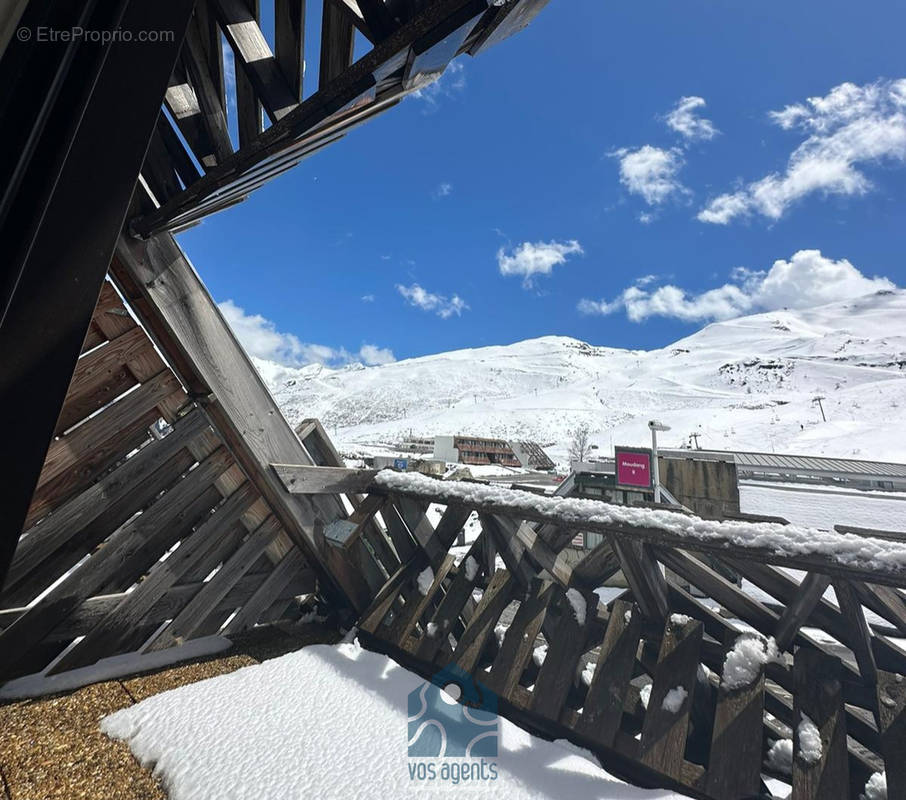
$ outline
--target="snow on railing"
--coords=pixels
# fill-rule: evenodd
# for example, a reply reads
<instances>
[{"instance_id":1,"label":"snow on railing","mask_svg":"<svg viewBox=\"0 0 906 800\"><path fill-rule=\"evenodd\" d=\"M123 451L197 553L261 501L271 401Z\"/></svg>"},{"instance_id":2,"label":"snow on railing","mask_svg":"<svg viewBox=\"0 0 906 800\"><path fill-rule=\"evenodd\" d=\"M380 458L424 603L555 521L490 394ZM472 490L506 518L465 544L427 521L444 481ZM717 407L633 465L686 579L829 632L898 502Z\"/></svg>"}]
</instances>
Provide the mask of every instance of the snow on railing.
<instances>
[{"instance_id":1,"label":"snow on railing","mask_svg":"<svg viewBox=\"0 0 906 800\"><path fill-rule=\"evenodd\" d=\"M376 490L415 496L438 503L457 503L475 508L532 519L543 519L569 527L586 528L604 527L615 533L633 533L624 529L659 532L671 540L663 543L682 546L681 540L686 540L692 550L697 543L710 549L736 547L768 554L783 560L806 557L816 557L836 566L874 573L879 582L883 577L902 580L906 572L906 543L859 534L843 533L790 524L731 520L706 520L696 516L675 511L617 505L595 500L549 496L498 486L456 481L441 481L416 473L405 473L383 470L374 477L372 485Z\"/></svg>"}]
</instances>

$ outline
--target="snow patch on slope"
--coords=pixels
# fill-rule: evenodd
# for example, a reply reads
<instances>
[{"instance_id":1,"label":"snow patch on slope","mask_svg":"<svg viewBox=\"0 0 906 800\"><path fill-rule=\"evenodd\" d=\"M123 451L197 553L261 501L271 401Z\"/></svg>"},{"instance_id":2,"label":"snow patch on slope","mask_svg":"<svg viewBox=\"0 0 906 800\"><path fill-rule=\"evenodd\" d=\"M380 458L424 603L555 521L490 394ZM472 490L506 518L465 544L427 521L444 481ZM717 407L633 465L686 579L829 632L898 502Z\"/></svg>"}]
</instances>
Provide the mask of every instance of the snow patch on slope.
<instances>
[{"instance_id":1,"label":"snow patch on slope","mask_svg":"<svg viewBox=\"0 0 906 800\"><path fill-rule=\"evenodd\" d=\"M906 311L906 291L876 294L811 309L773 311L712 324L662 350L638 351L594 346L569 337L549 336L508 345L460 350L368 368L356 365L337 370L313 364L297 370L253 359L288 420L294 425L307 417L319 417L345 453L392 452L404 437L459 433L535 440L546 446L550 455L565 464L571 432L582 423L591 426L591 442L605 455L613 444L647 445L647 422L654 414L673 428L661 437L662 447L682 446L694 432L702 448L760 450L906 461L906 330L901 323ZM824 394L825 423L812 398Z\"/></svg>"}]
</instances>

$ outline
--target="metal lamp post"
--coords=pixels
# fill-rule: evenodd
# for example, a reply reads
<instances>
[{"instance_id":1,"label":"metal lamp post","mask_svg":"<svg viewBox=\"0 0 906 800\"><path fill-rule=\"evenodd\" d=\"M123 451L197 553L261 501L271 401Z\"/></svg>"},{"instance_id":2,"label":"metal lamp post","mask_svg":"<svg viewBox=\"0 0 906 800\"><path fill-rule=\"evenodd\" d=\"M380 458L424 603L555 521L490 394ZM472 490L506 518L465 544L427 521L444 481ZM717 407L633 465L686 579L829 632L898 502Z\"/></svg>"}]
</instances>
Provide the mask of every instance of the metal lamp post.
<instances>
[{"instance_id":1,"label":"metal lamp post","mask_svg":"<svg viewBox=\"0 0 906 800\"><path fill-rule=\"evenodd\" d=\"M658 462L657 431L669 431L670 427L656 420L650 420L648 426L651 431L652 439L652 463L654 491L654 502L659 504L660 500L659 466Z\"/></svg>"}]
</instances>

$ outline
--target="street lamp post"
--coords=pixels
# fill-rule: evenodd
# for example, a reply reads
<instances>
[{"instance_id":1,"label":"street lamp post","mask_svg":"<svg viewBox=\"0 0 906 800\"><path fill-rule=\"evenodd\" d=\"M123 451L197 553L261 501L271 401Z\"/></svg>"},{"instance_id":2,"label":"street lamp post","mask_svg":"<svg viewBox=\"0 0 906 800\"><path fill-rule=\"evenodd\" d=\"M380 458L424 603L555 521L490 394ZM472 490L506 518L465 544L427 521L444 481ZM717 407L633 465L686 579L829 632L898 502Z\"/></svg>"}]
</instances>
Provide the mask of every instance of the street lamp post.
<instances>
[{"instance_id":1,"label":"street lamp post","mask_svg":"<svg viewBox=\"0 0 906 800\"><path fill-rule=\"evenodd\" d=\"M656 420L650 420L648 426L651 431L652 439L652 463L654 491L654 503L660 503L660 492L659 471L657 441L657 431L664 432L669 431L670 427Z\"/></svg>"}]
</instances>

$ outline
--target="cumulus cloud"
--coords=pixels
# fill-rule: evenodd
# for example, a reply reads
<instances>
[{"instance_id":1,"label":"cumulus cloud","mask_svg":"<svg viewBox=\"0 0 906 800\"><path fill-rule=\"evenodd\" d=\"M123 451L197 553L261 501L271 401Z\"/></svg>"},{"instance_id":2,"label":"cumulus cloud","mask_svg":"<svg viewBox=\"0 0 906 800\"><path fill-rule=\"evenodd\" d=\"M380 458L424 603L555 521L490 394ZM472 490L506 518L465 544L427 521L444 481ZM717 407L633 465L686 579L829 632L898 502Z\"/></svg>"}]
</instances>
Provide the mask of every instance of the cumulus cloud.
<instances>
[{"instance_id":1,"label":"cumulus cloud","mask_svg":"<svg viewBox=\"0 0 906 800\"><path fill-rule=\"evenodd\" d=\"M447 319L454 315L460 316L463 311L469 308L466 302L456 294L449 298L443 295L432 293L427 291L416 282L409 286L397 284L396 289L409 304L422 310L436 313L440 318Z\"/></svg>"},{"instance_id":2,"label":"cumulus cloud","mask_svg":"<svg viewBox=\"0 0 906 800\"><path fill-rule=\"evenodd\" d=\"M684 163L681 151L676 148L666 149L645 145L636 149L622 148L612 152L611 155L619 160L620 181L631 193L640 195L649 205L660 205L673 196L688 192L677 177Z\"/></svg>"},{"instance_id":3,"label":"cumulus cloud","mask_svg":"<svg viewBox=\"0 0 906 800\"><path fill-rule=\"evenodd\" d=\"M500 248L497 253L497 261L500 273L505 276L522 276L524 288L531 288L535 275L550 275L555 266L565 263L569 255L580 254L584 252L577 239L561 242L556 241L546 242L524 242L507 252L506 248Z\"/></svg>"},{"instance_id":4,"label":"cumulus cloud","mask_svg":"<svg viewBox=\"0 0 906 800\"><path fill-rule=\"evenodd\" d=\"M819 250L799 250L788 260L776 260L769 271L755 271L740 267L733 271L730 283L699 293L692 293L670 284L651 289L646 288L652 281L650 276L641 279L611 300L581 300L577 307L581 313L605 315L624 310L630 321L641 322L652 316L673 318L688 322L730 319L744 314L783 308L802 308L824 304L897 287L885 277L867 277L846 259L834 260L823 256Z\"/></svg>"},{"instance_id":5,"label":"cumulus cloud","mask_svg":"<svg viewBox=\"0 0 906 800\"><path fill-rule=\"evenodd\" d=\"M358 352L350 352L345 349L303 342L294 334L278 331L274 322L258 314L250 314L229 299L218 304L219 309L241 344L249 355L287 366L299 366L311 363L320 363L334 366L356 362L372 365L394 362L395 358L391 350L365 343Z\"/></svg>"},{"instance_id":6,"label":"cumulus cloud","mask_svg":"<svg viewBox=\"0 0 906 800\"><path fill-rule=\"evenodd\" d=\"M665 117L667 126L689 141L713 139L719 132L711 121L698 115L699 110L704 108L706 103L703 98L696 96L684 96L679 99L674 107Z\"/></svg>"},{"instance_id":7,"label":"cumulus cloud","mask_svg":"<svg viewBox=\"0 0 906 800\"><path fill-rule=\"evenodd\" d=\"M442 182L437 186L433 192L433 195L436 199L448 196L452 193L453 188L452 184L446 182Z\"/></svg>"},{"instance_id":8,"label":"cumulus cloud","mask_svg":"<svg viewBox=\"0 0 906 800\"><path fill-rule=\"evenodd\" d=\"M699 221L715 224L726 224L739 217L758 214L773 220L780 219L794 203L811 194L851 196L866 194L873 185L861 169L866 165L887 161L906 162L906 78L893 81L885 80L861 86L846 82L834 88L825 97L813 97L770 114L771 120L784 130L795 130L808 135L790 155L785 171L772 173L734 192L722 194L709 202L698 214Z\"/></svg>"}]
</instances>

